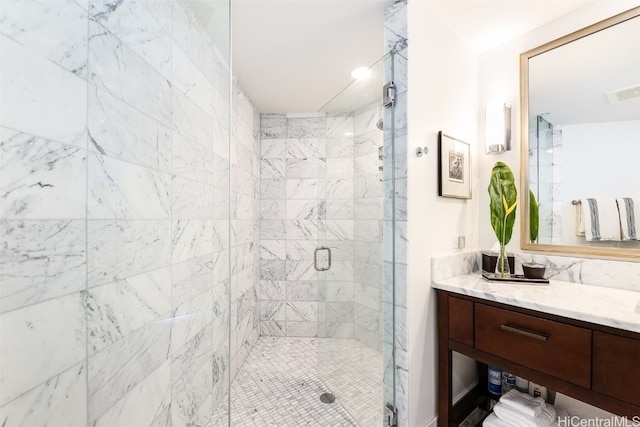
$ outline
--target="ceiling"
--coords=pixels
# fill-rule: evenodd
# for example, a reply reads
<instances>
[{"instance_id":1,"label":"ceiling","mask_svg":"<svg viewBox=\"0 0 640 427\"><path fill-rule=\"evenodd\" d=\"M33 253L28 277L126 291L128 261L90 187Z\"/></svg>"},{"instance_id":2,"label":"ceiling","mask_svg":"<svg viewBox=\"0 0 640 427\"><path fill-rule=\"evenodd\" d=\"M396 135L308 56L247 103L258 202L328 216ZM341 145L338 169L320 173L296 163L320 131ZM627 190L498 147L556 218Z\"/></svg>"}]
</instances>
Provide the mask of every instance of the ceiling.
<instances>
[{"instance_id":1,"label":"ceiling","mask_svg":"<svg viewBox=\"0 0 640 427\"><path fill-rule=\"evenodd\" d=\"M265 113L296 113L317 111L352 82L350 71L359 66L371 66L383 56L384 9L393 0L231 0L232 48L232 61L234 74L259 111ZM504 43L595 0L506 0L498 1L476 0L409 0L419 2L430 2L434 15L478 53ZM189 0L219 45L228 46L227 22L215 22L215 17L227 16L229 6L226 0Z\"/></svg>"}]
</instances>

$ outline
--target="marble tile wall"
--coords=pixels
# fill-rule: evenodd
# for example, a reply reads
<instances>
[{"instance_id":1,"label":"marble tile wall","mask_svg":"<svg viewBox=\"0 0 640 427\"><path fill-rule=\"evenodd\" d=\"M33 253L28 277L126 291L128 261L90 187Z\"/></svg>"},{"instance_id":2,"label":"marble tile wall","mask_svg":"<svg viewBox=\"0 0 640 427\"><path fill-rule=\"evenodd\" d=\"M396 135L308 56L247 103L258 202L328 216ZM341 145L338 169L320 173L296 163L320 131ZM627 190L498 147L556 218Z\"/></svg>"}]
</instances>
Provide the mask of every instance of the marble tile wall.
<instances>
[{"instance_id":1,"label":"marble tile wall","mask_svg":"<svg viewBox=\"0 0 640 427\"><path fill-rule=\"evenodd\" d=\"M0 241L0 359L0 423L5 426L24 425L205 425L227 392L231 374L244 359L258 334L259 221L258 119L254 107L237 86L230 88L228 67L187 6L179 1L109 0L5 0L0 10L1 97L0 138Z\"/></svg>"},{"instance_id":2,"label":"marble tile wall","mask_svg":"<svg viewBox=\"0 0 640 427\"><path fill-rule=\"evenodd\" d=\"M380 116L379 105L353 113L267 114L261 115L261 280L260 289L261 311L261 334L268 336L308 336L355 338L379 350L381 288L381 243L382 187L377 148L382 143L382 135L375 125ZM324 273L314 270L314 249L321 246L330 247L332 255L332 268ZM319 264L326 265L326 252L319 252Z\"/></svg>"}]
</instances>

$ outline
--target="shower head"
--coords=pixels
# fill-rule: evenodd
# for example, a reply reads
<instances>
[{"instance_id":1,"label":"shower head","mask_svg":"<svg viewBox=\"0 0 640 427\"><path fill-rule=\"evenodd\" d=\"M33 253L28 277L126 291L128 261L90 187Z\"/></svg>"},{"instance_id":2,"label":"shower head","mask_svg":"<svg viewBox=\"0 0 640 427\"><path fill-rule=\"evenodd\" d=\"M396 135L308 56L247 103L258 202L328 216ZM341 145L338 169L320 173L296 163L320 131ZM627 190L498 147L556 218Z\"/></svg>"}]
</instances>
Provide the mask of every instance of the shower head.
<instances>
[{"instance_id":1,"label":"shower head","mask_svg":"<svg viewBox=\"0 0 640 427\"><path fill-rule=\"evenodd\" d=\"M384 126L383 123L383 119L379 119L376 124L376 126L377 126L379 130L383 130Z\"/></svg>"}]
</instances>

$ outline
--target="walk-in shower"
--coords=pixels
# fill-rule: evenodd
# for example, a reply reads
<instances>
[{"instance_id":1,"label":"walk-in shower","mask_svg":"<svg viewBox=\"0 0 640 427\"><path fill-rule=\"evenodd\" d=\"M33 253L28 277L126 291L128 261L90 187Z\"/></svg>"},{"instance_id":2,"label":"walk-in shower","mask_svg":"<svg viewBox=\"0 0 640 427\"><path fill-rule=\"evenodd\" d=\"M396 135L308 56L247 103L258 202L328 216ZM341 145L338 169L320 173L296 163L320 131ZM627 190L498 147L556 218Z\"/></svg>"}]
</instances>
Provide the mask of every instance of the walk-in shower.
<instances>
[{"instance_id":1,"label":"walk-in shower","mask_svg":"<svg viewBox=\"0 0 640 427\"><path fill-rule=\"evenodd\" d=\"M202 2L175 0L1 0L0 5L0 359L0 426L151 426L382 425L384 406L394 404L393 207L393 106L382 107L382 87L394 78L391 53L372 66L374 97L363 96L365 82L355 82L318 111L301 114L260 114L234 77L230 66L229 1L216 1L216 36L210 30L212 14L198 9Z\"/></svg>"}]
</instances>

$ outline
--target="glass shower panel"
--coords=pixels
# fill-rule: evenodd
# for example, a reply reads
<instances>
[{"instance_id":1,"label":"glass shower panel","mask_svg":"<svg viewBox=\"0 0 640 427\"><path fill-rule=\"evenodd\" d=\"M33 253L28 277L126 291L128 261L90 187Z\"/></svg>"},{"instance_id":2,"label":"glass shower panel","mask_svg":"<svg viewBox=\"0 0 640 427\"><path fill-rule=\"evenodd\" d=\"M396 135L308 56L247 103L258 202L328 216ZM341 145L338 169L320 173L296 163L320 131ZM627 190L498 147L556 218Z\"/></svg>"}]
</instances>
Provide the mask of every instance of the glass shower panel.
<instances>
[{"instance_id":1,"label":"glass shower panel","mask_svg":"<svg viewBox=\"0 0 640 427\"><path fill-rule=\"evenodd\" d=\"M355 81L321 109L326 118L326 170L320 182L322 197L320 205L318 245L320 249L318 259L319 267L329 269L317 272L319 293L318 306L318 373L326 391L332 394L359 426L381 426L383 422L383 361L384 331L383 294L393 294L393 280L383 281L383 224L384 204L391 201L383 196L383 146L392 142L384 139L384 135L391 135L391 126L384 126L388 108L382 107L383 76L391 79L388 56L371 66L371 76L367 79Z\"/></svg>"}]
</instances>

